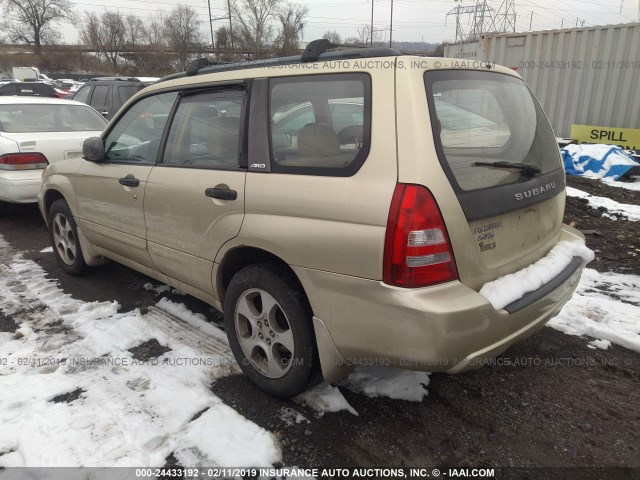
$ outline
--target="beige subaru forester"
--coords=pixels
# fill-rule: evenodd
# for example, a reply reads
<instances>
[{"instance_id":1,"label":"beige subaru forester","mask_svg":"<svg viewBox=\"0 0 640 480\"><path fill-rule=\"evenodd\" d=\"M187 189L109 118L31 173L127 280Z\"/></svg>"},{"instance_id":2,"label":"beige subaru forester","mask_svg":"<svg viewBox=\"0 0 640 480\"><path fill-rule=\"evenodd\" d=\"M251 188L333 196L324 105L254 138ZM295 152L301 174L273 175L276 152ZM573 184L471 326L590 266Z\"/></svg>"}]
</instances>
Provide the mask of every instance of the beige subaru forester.
<instances>
[{"instance_id":1,"label":"beige subaru forester","mask_svg":"<svg viewBox=\"0 0 640 480\"><path fill-rule=\"evenodd\" d=\"M44 173L39 204L63 270L73 275L111 259L189 293L223 311L230 345L245 374L261 388L277 396L296 396L322 378L334 383L360 363L430 371L459 372L478 365L540 329L573 294L585 262L577 255L547 282L500 308L479 292L484 285L541 261L561 241L584 248L584 236L562 224L566 184L555 137L542 109L518 74L507 68L476 62L406 56L390 49L327 51L325 42L313 42L302 56L227 65L196 62L187 72L167 77L131 97L100 136L84 142L84 158L55 162Z\"/></svg>"}]
</instances>

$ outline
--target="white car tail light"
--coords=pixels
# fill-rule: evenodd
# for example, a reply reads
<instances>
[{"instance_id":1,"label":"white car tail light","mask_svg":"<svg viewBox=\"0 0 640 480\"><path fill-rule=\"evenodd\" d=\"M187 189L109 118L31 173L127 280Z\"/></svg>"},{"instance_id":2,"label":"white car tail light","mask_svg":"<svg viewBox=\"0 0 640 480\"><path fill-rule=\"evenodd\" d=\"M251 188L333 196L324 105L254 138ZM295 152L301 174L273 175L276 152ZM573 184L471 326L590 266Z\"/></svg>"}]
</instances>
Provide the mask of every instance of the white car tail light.
<instances>
[{"instance_id":1,"label":"white car tail light","mask_svg":"<svg viewBox=\"0 0 640 480\"><path fill-rule=\"evenodd\" d=\"M28 170L43 169L48 165L48 161L44 155L40 153L12 153L8 154L0 155L0 170Z\"/></svg>"}]
</instances>

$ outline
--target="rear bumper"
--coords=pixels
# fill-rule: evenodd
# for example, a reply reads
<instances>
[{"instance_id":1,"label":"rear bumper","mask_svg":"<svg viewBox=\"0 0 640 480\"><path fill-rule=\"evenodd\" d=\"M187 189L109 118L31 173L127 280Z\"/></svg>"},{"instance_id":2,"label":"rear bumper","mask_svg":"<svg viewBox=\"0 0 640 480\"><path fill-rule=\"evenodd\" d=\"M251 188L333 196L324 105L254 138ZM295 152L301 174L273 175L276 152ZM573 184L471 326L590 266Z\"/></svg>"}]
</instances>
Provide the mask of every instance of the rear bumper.
<instances>
[{"instance_id":1,"label":"rear bumper","mask_svg":"<svg viewBox=\"0 0 640 480\"><path fill-rule=\"evenodd\" d=\"M0 169L0 201L15 203L33 203L37 202L37 196L39 192L42 174L42 170L6 171Z\"/></svg>"},{"instance_id":2,"label":"rear bumper","mask_svg":"<svg viewBox=\"0 0 640 480\"><path fill-rule=\"evenodd\" d=\"M567 276L552 290L520 310L510 313L504 309L496 310L482 295L458 282L419 289L406 289L393 287L380 282L322 272L296 269L309 296L316 319L316 329L327 329L317 336L323 369L333 381L337 378L336 368L357 365L387 365L422 371L441 371L453 373L481 366L486 360L502 353L511 345L541 329L547 321L557 314L576 290L585 262ZM560 240L585 243L578 232L564 228Z\"/></svg>"}]
</instances>

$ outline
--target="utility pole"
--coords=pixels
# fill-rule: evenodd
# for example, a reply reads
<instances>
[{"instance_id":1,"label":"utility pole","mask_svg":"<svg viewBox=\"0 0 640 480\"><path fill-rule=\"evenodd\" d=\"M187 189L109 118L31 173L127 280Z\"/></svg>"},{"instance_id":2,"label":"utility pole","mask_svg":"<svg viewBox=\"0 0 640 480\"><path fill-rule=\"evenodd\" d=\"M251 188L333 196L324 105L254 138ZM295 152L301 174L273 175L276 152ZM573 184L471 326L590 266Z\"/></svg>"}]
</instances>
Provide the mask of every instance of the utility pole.
<instances>
[{"instance_id":1,"label":"utility pole","mask_svg":"<svg viewBox=\"0 0 640 480\"><path fill-rule=\"evenodd\" d=\"M392 48L392 44L393 24L393 0L391 0L391 4L390 23L390 32L389 47Z\"/></svg>"},{"instance_id":2,"label":"utility pole","mask_svg":"<svg viewBox=\"0 0 640 480\"><path fill-rule=\"evenodd\" d=\"M496 19L495 22L497 31L502 32L516 32L516 17L517 19L515 0L503 0L495 15Z\"/></svg>"},{"instance_id":3,"label":"utility pole","mask_svg":"<svg viewBox=\"0 0 640 480\"><path fill-rule=\"evenodd\" d=\"M483 33L495 31L495 9L487 5L487 0L477 0L476 5L472 6L465 6L459 5L447 13L447 17L450 15L455 15L456 21L456 32L455 43L471 40L476 41ZM464 30L461 24L460 20L461 14L466 14L473 15L473 22L469 34L465 34Z\"/></svg>"},{"instance_id":4,"label":"utility pole","mask_svg":"<svg viewBox=\"0 0 640 480\"><path fill-rule=\"evenodd\" d=\"M370 45L372 48L373 44L373 29L374 7L374 0L371 0L372 5L371 14L370 34Z\"/></svg>"},{"instance_id":5,"label":"utility pole","mask_svg":"<svg viewBox=\"0 0 640 480\"><path fill-rule=\"evenodd\" d=\"M231 41L231 51L233 54L234 50L234 45L232 23L232 18L230 0L227 0L228 6L229 25Z\"/></svg>"},{"instance_id":6,"label":"utility pole","mask_svg":"<svg viewBox=\"0 0 640 480\"><path fill-rule=\"evenodd\" d=\"M215 52L214 43L214 36L212 22L213 22L211 14L210 0L207 0L208 8L209 20L211 36L211 40L212 52Z\"/></svg>"}]
</instances>

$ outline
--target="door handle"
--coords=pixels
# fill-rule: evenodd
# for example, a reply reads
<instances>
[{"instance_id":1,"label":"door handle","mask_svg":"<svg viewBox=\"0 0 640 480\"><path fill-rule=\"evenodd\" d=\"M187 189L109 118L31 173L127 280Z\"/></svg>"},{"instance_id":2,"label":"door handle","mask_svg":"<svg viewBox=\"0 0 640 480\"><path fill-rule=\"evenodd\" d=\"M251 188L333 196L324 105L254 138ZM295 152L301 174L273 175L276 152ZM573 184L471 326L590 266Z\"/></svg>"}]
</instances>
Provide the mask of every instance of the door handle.
<instances>
[{"instance_id":1,"label":"door handle","mask_svg":"<svg viewBox=\"0 0 640 480\"><path fill-rule=\"evenodd\" d=\"M140 181L132 175L126 175L128 176L119 179L119 183L122 185L132 187L138 187L140 183Z\"/></svg>"},{"instance_id":2,"label":"door handle","mask_svg":"<svg viewBox=\"0 0 640 480\"><path fill-rule=\"evenodd\" d=\"M237 200L237 191L231 189L225 188L207 188L205 191L205 195L209 197L224 200Z\"/></svg>"},{"instance_id":3,"label":"door handle","mask_svg":"<svg viewBox=\"0 0 640 480\"><path fill-rule=\"evenodd\" d=\"M99 112L101 115L106 117L108 114L109 116L109 112L107 111L103 111Z\"/></svg>"}]
</instances>

